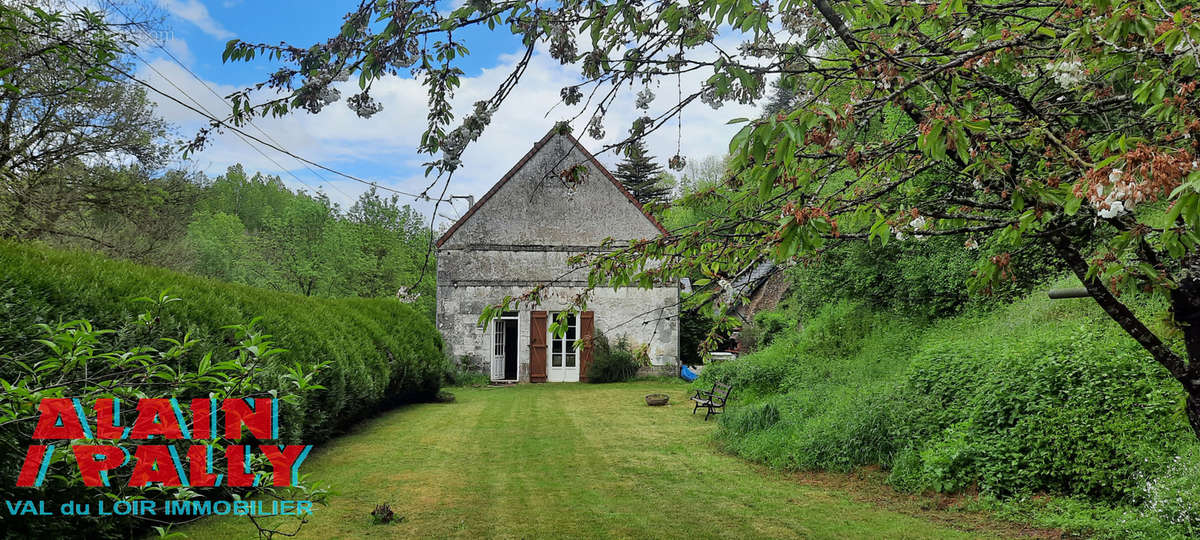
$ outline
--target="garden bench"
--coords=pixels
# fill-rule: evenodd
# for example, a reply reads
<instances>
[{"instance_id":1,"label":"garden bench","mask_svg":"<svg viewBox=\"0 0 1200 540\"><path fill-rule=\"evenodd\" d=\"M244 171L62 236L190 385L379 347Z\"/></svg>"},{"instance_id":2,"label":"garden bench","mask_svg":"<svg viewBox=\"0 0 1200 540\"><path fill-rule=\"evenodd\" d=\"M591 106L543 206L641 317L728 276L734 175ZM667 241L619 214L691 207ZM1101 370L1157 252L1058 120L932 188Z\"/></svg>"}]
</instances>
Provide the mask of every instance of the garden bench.
<instances>
[{"instance_id":1,"label":"garden bench","mask_svg":"<svg viewBox=\"0 0 1200 540\"><path fill-rule=\"evenodd\" d=\"M691 398L695 403L693 414L697 411L699 407L704 407L707 409L705 420L706 422L710 416L722 413L732 388L730 385L719 382L715 382L711 391L698 390Z\"/></svg>"}]
</instances>

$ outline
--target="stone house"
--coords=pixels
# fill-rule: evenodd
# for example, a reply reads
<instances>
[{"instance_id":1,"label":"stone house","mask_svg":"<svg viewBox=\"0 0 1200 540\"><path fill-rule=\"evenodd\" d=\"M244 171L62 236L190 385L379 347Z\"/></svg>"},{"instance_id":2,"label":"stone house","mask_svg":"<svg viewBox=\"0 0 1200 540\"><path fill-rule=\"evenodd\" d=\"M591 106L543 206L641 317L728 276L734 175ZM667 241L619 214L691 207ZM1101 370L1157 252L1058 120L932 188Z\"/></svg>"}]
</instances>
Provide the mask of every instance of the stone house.
<instances>
[{"instance_id":1,"label":"stone house","mask_svg":"<svg viewBox=\"0 0 1200 540\"><path fill-rule=\"evenodd\" d=\"M586 381L592 354L590 336L602 331L614 345L622 336L634 347L645 347L652 367L665 372L679 362L678 283L662 283L651 289L598 287L587 303L588 310L571 316L565 337L551 335L549 325L587 285L587 268L567 264L572 254L600 252L608 238L613 246L656 237L665 230L607 170L569 133L553 128L437 241L437 326L442 333L449 353L457 360L487 372L497 381L546 382ZM484 327L478 323L484 308L508 296L517 297L540 284L546 284L538 304L522 303ZM574 345L579 337L584 346L577 349Z\"/></svg>"}]
</instances>

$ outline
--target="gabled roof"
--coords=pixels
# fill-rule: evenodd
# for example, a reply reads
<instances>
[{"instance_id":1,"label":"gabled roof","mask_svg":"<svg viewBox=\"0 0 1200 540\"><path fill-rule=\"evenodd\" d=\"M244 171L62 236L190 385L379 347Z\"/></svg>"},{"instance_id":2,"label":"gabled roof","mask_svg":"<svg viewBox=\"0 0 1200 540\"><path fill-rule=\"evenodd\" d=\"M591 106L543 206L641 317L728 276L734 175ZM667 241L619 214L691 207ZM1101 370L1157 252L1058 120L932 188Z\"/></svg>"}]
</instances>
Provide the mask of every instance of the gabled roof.
<instances>
[{"instance_id":1,"label":"gabled roof","mask_svg":"<svg viewBox=\"0 0 1200 540\"><path fill-rule=\"evenodd\" d=\"M534 145L530 151L526 154L477 202L440 237L436 244L439 248L481 207L504 185L559 132L556 126ZM650 214L646 211L640 202L570 133L562 133L622 194L663 234L667 234L667 230Z\"/></svg>"}]
</instances>

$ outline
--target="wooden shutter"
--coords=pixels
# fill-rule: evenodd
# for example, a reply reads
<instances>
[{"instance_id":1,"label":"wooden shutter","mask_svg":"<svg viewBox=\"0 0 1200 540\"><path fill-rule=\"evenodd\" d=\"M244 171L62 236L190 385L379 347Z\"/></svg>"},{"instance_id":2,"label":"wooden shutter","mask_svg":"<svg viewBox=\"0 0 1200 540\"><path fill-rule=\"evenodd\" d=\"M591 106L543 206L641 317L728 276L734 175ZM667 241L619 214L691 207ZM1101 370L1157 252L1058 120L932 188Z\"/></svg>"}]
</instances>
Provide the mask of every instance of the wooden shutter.
<instances>
[{"instance_id":1,"label":"wooden shutter","mask_svg":"<svg viewBox=\"0 0 1200 540\"><path fill-rule=\"evenodd\" d=\"M580 325L579 329L583 342L583 347L580 356L580 382L588 382L588 370L592 361L593 355L594 319L594 312L590 311L585 311L580 313Z\"/></svg>"},{"instance_id":2,"label":"wooden shutter","mask_svg":"<svg viewBox=\"0 0 1200 540\"><path fill-rule=\"evenodd\" d=\"M530 365L530 382L545 382L547 378L546 364L547 360L547 325L548 315L547 311L531 311Z\"/></svg>"}]
</instances>

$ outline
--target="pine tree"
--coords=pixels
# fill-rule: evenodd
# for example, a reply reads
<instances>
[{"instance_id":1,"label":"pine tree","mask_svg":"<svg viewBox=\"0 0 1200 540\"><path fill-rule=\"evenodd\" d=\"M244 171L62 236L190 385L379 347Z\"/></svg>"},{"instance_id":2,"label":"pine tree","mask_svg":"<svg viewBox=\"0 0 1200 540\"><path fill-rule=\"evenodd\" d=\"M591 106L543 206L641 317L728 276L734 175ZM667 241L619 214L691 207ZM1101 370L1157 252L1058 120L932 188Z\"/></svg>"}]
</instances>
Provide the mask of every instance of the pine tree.
<instances>
[{"instance_id":1,"label":"pine tree","mask_svg":"<svg viewBox=\"0 0 1200 540\"><path fill-rule=\"evenodd\" d=\"M771 84L773 91L771 97L763 106L763 116L769 116L777 114L790 112L798 100L798 95L795 89L786 87L781 84L781 80L776 80Z\"/></svg>"},{"instance_id":2,"label":"pine tree","mask_svg":"<svg viewBox=\"0 0 1200 540\"><path fill-rule=\"evenodd\" d=\"M643 205L654 203L666 203L669 197L670 188L661 183L660 177L663 172L662 167L649 156L641 139L635 139L627 148L625 160L617 165L616 176L627 190Z\"/></svg>"}]
</instances>

